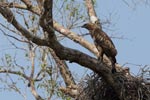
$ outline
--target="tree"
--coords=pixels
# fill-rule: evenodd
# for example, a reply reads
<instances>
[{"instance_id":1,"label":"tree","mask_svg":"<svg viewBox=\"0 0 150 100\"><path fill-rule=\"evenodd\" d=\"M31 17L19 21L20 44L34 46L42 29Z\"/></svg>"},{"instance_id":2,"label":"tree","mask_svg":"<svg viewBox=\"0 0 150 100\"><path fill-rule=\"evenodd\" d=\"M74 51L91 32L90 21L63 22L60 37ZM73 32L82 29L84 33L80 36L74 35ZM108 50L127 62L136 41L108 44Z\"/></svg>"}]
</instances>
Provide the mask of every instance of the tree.
<instances>
[{"instance_id":1,"label":"tree","mask_svg":"<svg viewBox=\"0 0 150 100\"><path fill-rule=\"evenodd\" d=\"M55 0L39 0L35 1L27 0L23 0L14 2L6 2L5 0L1 0L0 5L0 12L3 17L0 30L8 39L13 47L18 51L23 53L16 52L16 55L13 56L9 54L6 54L3 60L3 64L0 68L0 73L5 77L9 79L5 80L5 78L1 77L1 82L6 84L8 88L14 90L25 97L17 85L17 81L20 81L30 88L32 94L36 100L41 100L59 98L69 100L67 99L75 98L81 100L105 100L103 99L112 100L128 100L132 99L143 98L141 100L149 100L149 90L148 85L142 85L142 83L147 84L143 79L132 76L127 68L123 69L120 64L116 64L117 69L118 73L112 74L111 71L111 67L109 59L105 55L103 60L100 61L96 58L99 57L99 52L94 45L85 39L83 35L77 35L78 30L76 33L72 31L79 28L84 22L89 20L92 23L98 22L98 24L101 28L101 23L97 17L94 7L94 1L90 0L81 1L77 3L73 0L61 0L63 1ZM88 86L87 87L83 84L76 82L73 75L69 69L68 65L67 60L71 63L76 63L80 65L93 71L95 74L90 76L87 81ZM79 49L79 50L67 47L64 45L62 45L62 39L67 38L80 45L84 48L90 51L95 57L84 52ZM21 62L20 64L18 57L22 59L25 63ZM83 8L87 8L87 15ZM140 92L143 96L136 96ZM85 6L80 4L85 2ZM5 18L7 23L5 25ZM133 91L129 91L130 88ZM60 81L63 79L63 82ZM41 93L44 92L44 94Z\"/></svg>"},{"instance_id":2,"label":"tree","mask_svg":"<svg viewBox=\"0 0 150 100\"><path fill-rule=\"evenodd\" d=\"M112 41L108 35L95 23L94 24L92 23L87 23L85 24L81 27L88 29L91 35L91 36L94 40L95 45L99 53L99 57L98 59L102 58L100 59L103 60L103 55L105 54L110 60L112 64L112 73L115 73L116 71L115 65L116 61L117 50L116 49Z\"/></svg>"}]
</instances>

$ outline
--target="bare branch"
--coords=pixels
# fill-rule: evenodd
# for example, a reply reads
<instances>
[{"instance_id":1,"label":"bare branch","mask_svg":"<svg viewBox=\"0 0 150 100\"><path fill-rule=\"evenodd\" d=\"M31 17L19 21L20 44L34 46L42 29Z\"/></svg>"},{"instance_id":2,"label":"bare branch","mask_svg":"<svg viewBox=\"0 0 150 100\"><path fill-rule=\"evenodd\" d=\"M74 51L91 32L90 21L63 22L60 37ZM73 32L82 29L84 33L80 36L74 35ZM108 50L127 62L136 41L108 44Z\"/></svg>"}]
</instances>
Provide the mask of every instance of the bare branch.
<instances>
[{"instance_id":1,"label":"bare branch","mask_svg":"<svg viewBox=\"0 0 150 100\"><path fill-rule=\"evenodd\" d=\"M71 73L69 70L69 69L66 63L65 62L65 61L60 60L59 57L56 56L55 52L51 49L49 49L50 52L53 57L58 65L60 70L60 73L64 80L66 84L66 86L76 85L75 84L75 82Z\"/></svg>"},{"instance_id":2,"label":"bare branch","mask_svg":"<svg viewBox=\"0 0 150 100\"><path fill-rule=\"evenodd\" d=\"M30 43L28 42L30 41L21 40L16 37L12 35L10 35L6 33L1 29L0 28L0 32L1 30L4 35L14 39L20 42Z\"/></svg>"},{"instance_id":3,"label":"bare branch","mask_svg":"<svg viewBox=\"0 0 150 100\"><path fill-rule=\"evenodd\" d=\"M4 3L0 2L0 7L4 7L15 8L23 9L27 9L27 6L23 4L13 3L15 2L7 3L6 2Z\"/></svg>"},{"instance_id":4,"label":"bare branch","mask_svg":"<svg viewBox=\"0 0 150 100\"><path fill-rule=\"evenodd\" d=\"M20 0L25 3L29 9L32 7L32 4L30 0Z\"/></svg>"},{"instance_id":5,"label":"bare branch","mask_svg":"<svg viewBox=\"0 0 150 100\"><path fill-rule=\"evenodd\" d=\"M38 8L27 3L23 4L14 3L14 2L9 3L7 2L0 2L0 7L6 7L13 8L17 8L27 10L32 12L36 14L36 15L40 15L40 10ZM26 5L25 6L25 4L26 4ZM30 8L30 6L31 6L31 7Z\"/></svg>"},{"instance_id":6,"label":"bare branch","mask_svg":"<svg viewBox=\"0 0 150 100\"><path fill-rule=\"evenodd\" d=\"M92 0L85 0L88 12L90 19L91 22L98 25L100 30L102 30L102 28L101 24L98 19L96 15ZM103 77L110 86L112 86L114 90L120 99L121 100L122 100L122 97L120 92L121 90L119 87L118 89L119 85L118 86L116 81L115 83L113 77L111 81L107 79L110 79L108 78L113 76L105 77L105 73L103 73L102 77L103 75ZM100 50L102 49L100 49L99 52L102 52ZM112 82L114 83L109 83Z\"/></svg>"},{"instance_id":7,"label":"bare branch","mask_svg":"<svg viewBox=\"0 0 150 100\"><path fill-rule=\"evenodd\" d=\"M35 67L35 53L36 47L33 47L32 49L31 45L29 45L30 47L29 46L30 52L30 56L32 69L31 70L30 78L33 78L34 77Z\"/></svg>"},{"instance_id":8,"label":"bare branch","mask_svg":"<svg viewBox=\"0 0 150 100\"><path fill-rule=\"evenodd\" d=\"M88 12L89 18L90 16L90 21L93 23L98 22L98 19L93 5L93 0L84 0L86 1L86 5Z\"/></svg>"},{"instance_id":9,"label":"bare branch","mask_svg":"<svg viewBox=\"0 0 150 100\"><path fill-rule=\"evenodd\" d=\"M46 43L48 42L38 37L33 35L27 30L18 22L17 21L14 16L10 9L8 8L6 8L0 7L0 13L6 18L9 23L13 24L13 25L17 30L21 32L22 35L26 37L26 38L34 43L38 44L39 45L44 45L42 46L47 45L49 45Z\"/></svg>"},{"instance_id":10,"label":"bare branch","mask_svg":"<svg viewBox=\"0 0 150 100\"><path fill-rule=\"evenodd\" d=\"M0 7L0 11L1 13L8 21L9 22L15 26L22 34L24 36L28 39L35 43L39 45L47 46L53 49L58 57L62 60L68 60L71 62L75 62L83 66L92 70L97 73L104 78L104 79L108 84L114 88L116 92L118 91L119 92L117 86L119 86L114 82L113 77L110 70L107 65L102 62L100 62L96 59L88 55L77 50L72 49L68 48L67 48L63 46L57 41L56 36L54 33L53 27L52 12L52 0L45 0L44 5L44 12L40 19L40 24L43 29L44 32L47 32L48 36L48 40L43 40L38 37L33 36L29 31L24 28L18 23L13 15L13 14L9 8L4 8ZM41 100L41 98L37 93L34 87L34 80L31 80L30 78L31 89L32 93L36 98L37 100ZM94 20L92 18L97 18L95 14L94 17L92 17L92 13L91 16L92 21L94 22L98 19Z\"/></svg>"},{"instance_id":11,"label":"bare branch","mask_svg":"<svg viewBox=\"0 0 150 100\"><path fill-rule=\"evenodd\" d=\"M56 39L56 37L54 33L53 31L52 33L51 27L48 26L45 22L45 18L48 17L49 17L47 13L45 16L43 14L43 18L41 20L41 25L43 28L45 32L46 30L49 34L50 38L48 41L48 42L32 35L30 32L25 29L18 23L10 10L11 9L5 8L0 8L0 11L4 17L8 20L8 22L12 23L26 38L39 45L43 45L47 46L46 45L53 49L58 57L62 59L72 61L70 62L75 62L88 68L98 73L103 73L107 76L110 74L106 75L106 73L104 73L104 70L109 73L110 69L107 69L109 68L105 66L107 65L102 64L102 65L98 63L98 61L96 59L89 56L79 51L72 49L67 48L62 46ZM44 3L47 4L49 3ZM81 59L78 59L79 58Z\"/></svg>"},{"instance_id":12,"label":"bare branch","mask_svg":"<svg viewBox=\"0 0 150 100\"><path fill-rule=\"evenodd\" d=\"M69 60L71 62L75 62L94 71L95 72L99 73L100 75L104 77L105 80L106 78L106 82L107 82L112 86L115 88L114 86L115 84L112 77L110 70L107 65L104 64L99 62L98 60L92 57L88 56L88 55L81 52L73 49L67 48L61 45L56 39L56 37L53 30L52 31L52 26L50 25L53 25L46 22L49 22L51 19L50 15L49 17L49 12L45 12L51 10L49 9L49 5L48 4L53 1L45 1L44 3L44 7L45 11L43 15L42 15L40 20L40 24L42 27L44 31L44 32L48 32L49 38L48 43L46 43L49 47L53 49L58 57L63 60Z\"/></svg>"},{"instance_id":13,"label":"bare branch","mask_svg":"<svg viewBox=\"0 0 150 100\"><path fill-rule=\"evenodd\" d=\"M0 69L0 73L8 73L17 75L22 77L27 80L29 80L29 77L19 71L6 70L4 69L5 70Z\"/></svg>"},{"instance_id":14,"label":"bare branch","mask_svg":"<svg viewBox=\"0 0 150 100\"><path fill-rule=\"evenodd\" d=\"M86 48L93 53L98 57L98 52L95 46L91 44L82 37L79 36L67 29L62 26L58 25L60 24L55 21L53 21L54 27L54 29L67 37L77 43L78 43ZM39 15L40 13L39 11L38 13L36 9L32 9L32 12L34 12L34 13ZM22 8L30 11L31 11L31 9ZM53 19L48 19L48 21L51 21ZM45 15L46 14L43 14L43 18ZM41 21L43 19L42 17ZM49 24L51 23L46 23Z\"/></svg>"},{"instance_id":15,"label":"bare branch","mask_svg":"<svg viewBox=\"0 0 150 100\"><path fill-rule=\"evenodd\" d=\"M19 71L18 71L4 70L0 69L0 73L5 73L14 74L22 77L29 81L31 91L34 96L35 96L36 100L45 100L43 99L42 99L40 95L36 92L36 90L34 86L34 81L40 81L38 80L34 80L24 74Z\"/></svg>"},{"instance_id":16,"label":"bare branch","mask_svg":"<svg viewBox=\"0 0 150 100\"><path fill-rule=\"evenodd\" d=\"M53 4L53 0L48 0L50 1L46 0L44 2L44 11L40 19L40 24L43 29L44 33L45 31L47 35L48 33L48 37L50 40L51 37L55 37L56 38L55 34L54 36L53 23L53 19L52 10Z\"/></svg>"},{"instance_id":17,"label":"bare branch","mask_svg":"<svg viewBox=\"0 0 150 100\"><path fill-rule=\"evenodd\" d=\"M68 29L64 28L63 26L59 25L60 24L55 21L53 21L54 25L54 29L62 34L75 42L80 44L81 45L86 48L93 53L98 57L98 52L95 46L95 45L92 44L87 41L82 37L77 35Z\"/></svg>"},{"instance_id":18,"label":"bare branch","mask_svg":"<svg viewBox=\"0 0 150 100\"><path fill-rule=\"evenodd\" d=\"M36 99L37 100L44 100L37 92L34 85L34 81L31 80L30 82L30 86L31 92L34 96Z\"/></svg>"}]
</instances>

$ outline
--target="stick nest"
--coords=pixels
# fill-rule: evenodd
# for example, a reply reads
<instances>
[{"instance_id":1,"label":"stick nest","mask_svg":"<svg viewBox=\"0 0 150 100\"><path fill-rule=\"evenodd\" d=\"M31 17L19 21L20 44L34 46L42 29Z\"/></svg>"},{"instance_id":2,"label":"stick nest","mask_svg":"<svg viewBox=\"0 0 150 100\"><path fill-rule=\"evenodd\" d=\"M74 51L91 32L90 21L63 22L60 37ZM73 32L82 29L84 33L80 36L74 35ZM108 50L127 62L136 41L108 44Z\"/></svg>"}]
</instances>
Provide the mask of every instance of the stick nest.
<instances>
[{"instance_id":1,"label":"stick nest","mask_svg":"<svg viewBox=\"0 0 150 100\"><path fill-rule=\"evenodd\" d=\"M122 96L123 100L150 100L150 82L147 81L143 78L130 75L131 74L123 71L118 73L117 73L113 75L114 79L119 85L120 88L121 86L121 90L120 95ZM106 83L103 79L96 74L92 74L88 76L87 76L85 80L81 82L79 86L80 86L80 92L78 98L77 96L77 100L119 100L117 95L115 93L113 89L107 84Z\"/></svg>"}]
</instances>

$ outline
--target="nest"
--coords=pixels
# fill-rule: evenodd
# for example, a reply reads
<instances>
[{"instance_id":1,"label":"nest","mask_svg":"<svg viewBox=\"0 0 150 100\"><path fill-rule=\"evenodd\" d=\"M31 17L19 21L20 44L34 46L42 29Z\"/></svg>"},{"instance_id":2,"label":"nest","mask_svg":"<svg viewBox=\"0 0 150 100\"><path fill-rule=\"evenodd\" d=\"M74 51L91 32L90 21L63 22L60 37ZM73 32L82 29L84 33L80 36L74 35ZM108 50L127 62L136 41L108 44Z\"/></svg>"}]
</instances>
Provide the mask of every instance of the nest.
<instances>
[{"instance_id":1,"label":"nest","mask_svg":"<svg viewBox=\"0 0 150 100\"><path fill-rule=\"evenodd\" d=\"M117 73L113 76L115 81L117 81L117 82L121 88L121 95L123 99L124 100L150 100L150 84L143 79L138 77L133 76L128 73L128 75L127 75L122 72L118 73ZM86 81L80 83L80 94L77 98L76 100L120 100L116 94L115 93L111 86L110 86L100 77L97 75L93 74L89 76L87 76Z\"/></svg>"}]
</instances>

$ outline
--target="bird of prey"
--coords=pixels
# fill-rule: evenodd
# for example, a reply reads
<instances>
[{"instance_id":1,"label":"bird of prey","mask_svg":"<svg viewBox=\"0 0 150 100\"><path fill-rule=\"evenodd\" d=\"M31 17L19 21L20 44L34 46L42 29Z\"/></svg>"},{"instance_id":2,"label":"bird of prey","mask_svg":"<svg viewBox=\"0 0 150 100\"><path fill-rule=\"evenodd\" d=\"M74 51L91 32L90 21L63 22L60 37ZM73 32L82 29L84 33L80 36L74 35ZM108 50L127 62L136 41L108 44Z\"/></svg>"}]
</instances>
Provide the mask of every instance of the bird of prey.
<instances>
[{"instance_id":1,"label":"bird of prey","mask_svg":"<svg viewBox=\"0 0 150 100\"><path fill-rule=\"evenodd\" d=\"M87 28L85 29L89 30L90 34L94 41L95 45L98 50L99 54L99 60L101 60L102 62L103 58L103 54L105 54L110 60L112 64L112 73L115 73L116 71L115 66L116 60L115 56L117 55L117 51L112 41L108 35L96 24L92 23L87 23L83 25L82 28Z\"/></svg>"}]
</instances>

